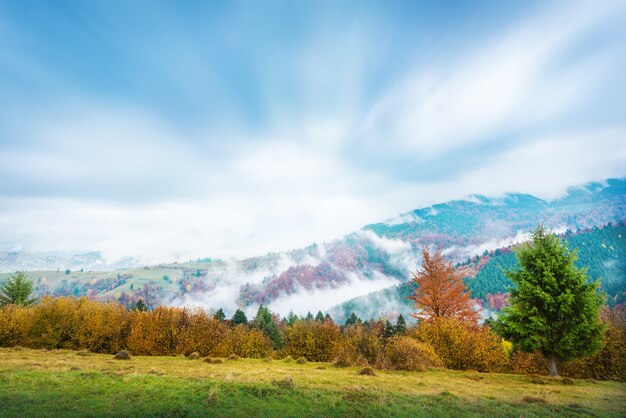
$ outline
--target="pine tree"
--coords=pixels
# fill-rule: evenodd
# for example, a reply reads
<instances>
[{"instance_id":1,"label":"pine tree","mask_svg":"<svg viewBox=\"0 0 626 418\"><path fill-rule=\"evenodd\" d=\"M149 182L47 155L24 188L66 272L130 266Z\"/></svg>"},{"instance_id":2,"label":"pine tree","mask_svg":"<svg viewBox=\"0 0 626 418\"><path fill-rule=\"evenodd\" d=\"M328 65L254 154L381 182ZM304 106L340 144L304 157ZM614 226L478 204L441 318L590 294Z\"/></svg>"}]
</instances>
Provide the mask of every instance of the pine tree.
<instances>
[{"instance_id":1,"label":"pine tree","mask_svg":"<svg viewBox=\"0 0 626 418\"><path fill-rule=\"evenodd\" d=\"M390 338L394 336L395 334L395 328L388 319L383 320L385 321L381 321L383 324L383 337L386 338Z\"/></svg>"},{"instance_id":2,"label":"pine tree","mask_svg":"<svg viewBox=\"0 0 626 418\"><path fill-rule=\"evenodd\" d=\"M3 306L11 304L26 306L33 304L36 300L36 298L30 298L30 296L33 291L33 280L27 277L24 272L17 272L17 273L8 278L4 284L0 288L0 306Z\"/></svg>"},{"instance_id":3,"label":"pine tree","mask_svg":"<svg viewBox=\"0 0 626 418\"><path fill-rule=\"evenodd\" d=\"M314 318L310 311L307 314L305 319L309 321L312 321Z\"/></svg>"},{"instance_id":4,"label":"pine tree","mask_svg":"<svg viewBox=\"0 0 626 418\"><path fill-rule=\"evenodd\" d=\"M237 309L231 320L231 325L235 326L243 324L244 325L248 323L248 320L245 314L242 310L238 309Z\"/></svg>"},{"instance_id":5,"label":"pine tree","mask_svg":"<svg viewBox=\"0 0 626 418\"><path fill-rule=\"evenodd\" d=\"M333 322L332 318L329 313L327 313L324 318L324 321Z\"/></svg>"},{"instance_id":6,"label":"pine tree","mask_svg":"<svg viewBox=\"0 0 626 418\"><path fill-rule=\"evenodd\" d=\"M267 307L260 305L255 318L253 321L253 326L258 329L262 331L273 343L275 348L281 348L281 343L280 334L276 323L271 313Z\"/></svg>"},{"instance_id":7,"label":"pine tree","mask_svg":"<svg viewBox=\"0 0 626 418\"><path fill-rule=\"evenodd\" d=\"M316 321L320 322L324 322L324 316L321 310L319 310L315 318Z\"/></svg>"},{"instance_id":8,"label":"pine tree","mask_svg":"<svg viewBox=\"0 0 626 418\"><path fill-rule=\"evenodd\" d=\"M298 316L294 314L294 313L291 309L285 321L289 327L295 324L298 320Z\"/></svg>"},{"instance_id":9,"label":"pine tree","mask_svg":"<svg viewBox=\"0 0 626 418\"><path fill-rule=\"evenodd\" d=\"M135 305L135 310L141 312L143 312L147 310L147 306L145 304L142 299L138 299Z\"/></svg>"},{"instance_id":10,"label":"pine tree","mask_svg":"<svg viewBox=\"0 0 626 418\"><path fill-rule=\"evenodd\" d=\"M409 296L409 299L414 301L414 307L420 311L411 315L419 319L431 320L441 317L454 317L464 320L476 322L478 318L477 312L473 309L470 297L462 277L454 268L451 263L445 263L440 251L430 254L427 249L422 249L421 253L423 258L422 269L411 280L417 285L414 294Z\"/></svg>"},{"instance_id":11,"label":"pine tree","mask_svg":"<svg viewBox=\"0 0 626 418\"><path fill-rule=\"evenodd\" d=\"M588 282L586 270L575 267L576 252L570 252L566 244L541 225L534 231L532 240L518 248L516 253L521 269L509 271L505 273L516 286L511 290L510 307L505 307L502 315L494 324L494 329L505 338L512 340L515 346L524 352L540 351L548 360L550 375L558 376L556 364L557 360L565 361L593 354L602 348L604 327L600 320L600 311L603 303L602 298L598 293L598 281Z\"/></svg>"},{"instance_id":12,"label":"pine tree","mask_svg":"<svg viewBox=\"0 0 626 418\"><path fill-rule=\"evenodd\" d=\"M219 308L214 315L214 319L216 319L220 321L224 321L225 319L225 314L222 308Z\"/></svg>"},{"instance_id":13,"label":"pine tree","mask_svg":"<svg viewBox=\"0 0 626 418\"><path fill-rule=\"evenodd\" d=\"M346 320L344 324L346 326L354 325L358 323L359 324L362 322L361 319L357 317L357 316L353 311L351 314Z\"/></svg>"},{"instance_id":14,"label":"pine tree","mask_svg":"<svg viewBox=\"0 0 626 418\"><path fill-rule=\"evenodd\" d=\"M402 315L400 314L397 320L395 328L395 334L398 335L404 335L406 332L406 322Z\"/></svg>"}]
</instances>

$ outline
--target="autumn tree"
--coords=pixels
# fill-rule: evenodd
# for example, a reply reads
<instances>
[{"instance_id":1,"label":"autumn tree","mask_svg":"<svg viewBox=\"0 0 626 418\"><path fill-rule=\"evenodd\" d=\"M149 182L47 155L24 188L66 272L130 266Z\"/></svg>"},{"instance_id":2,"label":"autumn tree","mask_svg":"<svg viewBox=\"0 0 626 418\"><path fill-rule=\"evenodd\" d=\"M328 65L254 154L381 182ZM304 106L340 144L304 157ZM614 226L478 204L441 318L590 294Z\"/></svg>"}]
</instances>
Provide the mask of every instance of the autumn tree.
<instances>
[{"instance_id":1,"label":"autumn tree","mask_svg":"<svg viewBox=\"0 0 626 418\"><path fill-rule=\"evenodd\" d=\"M27 306L33 304L36 300L36 298L30 298L30 296L33 291L33 280L27 277L24 272L18 272L7 279L0 289L0 306L3 306L13 304L23 306Z\"/></svg>"},{"instance_id":2,"label":"autumn tree","mask_svg":"<svg viewBox=\"0 0 626 418\"><path fill-rule=\"evenodd\" d=\"M429 320L444 317L453 317L476 322L478 318L476 311L472 308L472 302L462 277L449 262L445 262L439 250L432 255L427 249L421 249L423 260L421 269L412 279L417 286L414 293L408 298L414 302L414 306L419 312L412 314L415 318Z\"/></svg>"},{"instance_id":3,"label":"autumn tree","mask_svg":"<svg viewBox=\"0 0 626 418\"><path fill-rule=\"evenodd\" d=\"M600 312L603 302L597 291L598 281L588 282L586 270L575 267L576 252L571 252L566 244L541 225L534 232L531 241L519 247L516 253L521 269L508 271L507 276L516 286L511 290L510 307L505 307L502 315L494 325L494 329L505 338L512 340L516 347L527 352L539 351L547 358L550 375L558 376L556 360L565 361L594 354L602 348L605 327L600 321Z\"/></svg>"}]
</instances>

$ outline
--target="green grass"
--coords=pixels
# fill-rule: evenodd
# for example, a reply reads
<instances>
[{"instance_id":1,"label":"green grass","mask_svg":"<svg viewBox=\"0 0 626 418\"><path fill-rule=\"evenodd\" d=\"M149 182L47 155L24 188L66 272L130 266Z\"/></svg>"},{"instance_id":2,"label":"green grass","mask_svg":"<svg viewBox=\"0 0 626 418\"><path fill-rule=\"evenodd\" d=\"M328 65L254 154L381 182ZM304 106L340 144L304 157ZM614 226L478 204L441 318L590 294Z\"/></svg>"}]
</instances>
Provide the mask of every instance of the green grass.
<instances>
[{"instance_id":1,"label":"green grass","mask_svg":"<svg viewBox=\"0 0 626 418\"><path fill-rule=\"evenodd\" d=\"M613 382L575 381L573 385L565 385L556 380L525 376L434 370L422 373L377 371L376 376L360 376L357 368L337 369L328 364L318 363L297 364L275 360L271 362L247 359L214 364L177 357L134 357L129 361L116 361L109 355L78 356L76 352L61 350L56 351L0 349L0 416L257 416L482 416L625 416L626 384ZM290 377L294 384L280 384Z\"/></svg>"}]
</instances>

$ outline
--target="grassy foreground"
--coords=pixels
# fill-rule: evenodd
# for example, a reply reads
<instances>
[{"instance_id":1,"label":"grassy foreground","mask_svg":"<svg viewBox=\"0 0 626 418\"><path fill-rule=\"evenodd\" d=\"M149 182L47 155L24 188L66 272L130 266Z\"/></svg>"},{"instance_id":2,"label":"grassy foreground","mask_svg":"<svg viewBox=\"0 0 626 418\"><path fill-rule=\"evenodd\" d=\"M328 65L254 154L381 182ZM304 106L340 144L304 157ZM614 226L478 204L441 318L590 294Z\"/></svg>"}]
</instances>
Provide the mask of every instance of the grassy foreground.
<instances>
[{"instance_id":1,"label":"grassy foreground","mask_svg":"<svg viewBox=\"0 0 626 418\"><path fill-rule=\"evenodd\" d=\"M392 372L376 371L376 376L360 376L357 368L338 369L325 363L299 364L277 360L270 361L246 359L224 360L224 364L212 364L180 357L133 357L130 361L114 360L112 355L81 355L74 351L60 350L0 349L0 416L282 416L478 416L482 415L511 416L626 416L626 383L574 380L557 381L542 377L435 370L427 372Z\"/></svg>"}]
</instances>

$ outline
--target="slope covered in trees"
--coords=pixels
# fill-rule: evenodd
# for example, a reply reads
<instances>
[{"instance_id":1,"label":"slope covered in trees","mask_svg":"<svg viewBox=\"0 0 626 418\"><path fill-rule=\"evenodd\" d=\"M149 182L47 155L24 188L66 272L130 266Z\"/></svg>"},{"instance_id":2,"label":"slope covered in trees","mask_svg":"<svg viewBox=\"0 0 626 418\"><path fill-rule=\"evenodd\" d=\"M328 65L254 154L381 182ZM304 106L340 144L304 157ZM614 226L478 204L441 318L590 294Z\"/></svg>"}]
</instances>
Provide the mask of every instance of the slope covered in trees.
<instances>
[{"instance_id":1,"label":"slope covered in trees","mask_svg":"<svg viewBox=\"0 0 626 418\"><path fill-rule=\"evenodd\" d=\"M559 236L567 242L570 249L577 249L578 254L577 267L587 267L590 279L600 278L601 288L608 296L607 303L611 306L626 302L626 221L599 227L595 227L574 232L570 230ZM457 266L466 276L465 280L473 298L482 300L485 306L494 308L489 302L507 292L512 284L502 271L517 268L516 258L510 247L504 247L467 260ZM343 318L353 312L363 318L376 318L382 313L391 316L401 313L406 316L412 310L407 298L415 288L413 282L406 282L389 288L347 301L331 310L332 317Z\"/></svg>"}]
</instances>

